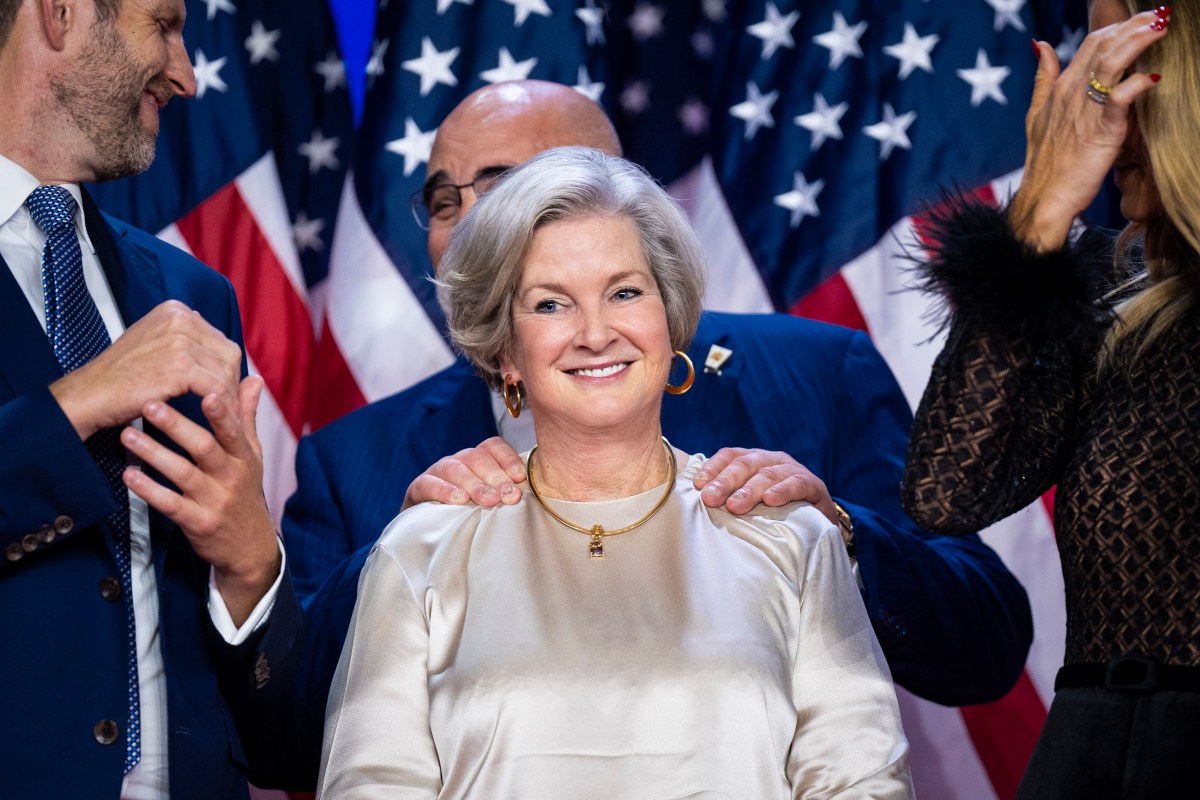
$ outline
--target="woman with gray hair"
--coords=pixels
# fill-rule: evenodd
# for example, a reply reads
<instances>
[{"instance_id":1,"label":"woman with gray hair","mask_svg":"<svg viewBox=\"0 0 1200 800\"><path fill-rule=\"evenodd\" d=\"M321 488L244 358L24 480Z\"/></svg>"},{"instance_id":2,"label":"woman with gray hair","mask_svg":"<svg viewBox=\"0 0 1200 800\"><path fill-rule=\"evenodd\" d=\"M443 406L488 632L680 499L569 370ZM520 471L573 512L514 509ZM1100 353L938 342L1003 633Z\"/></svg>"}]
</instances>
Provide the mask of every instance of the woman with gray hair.
<instances>
[{"instance_id":1,"label":"woman with gray hair","mask_svg":"<svg viewBox=\"0 0 1200 800\"><path fill-rule=\"evenodd\" d=\"M511 414L532 411L538 444L527 456L528 489L519 503L488 508L423 504L401 514L384 533L364 570L353 620L329 698L319 795L328 798L429 798L910 797L907 751L890 676L857 590L839 531L809 504L757 508L742 518L703 505L690 477L705 459L678 452L660 436L662 391L685 391L693 375L670 385L671 360L685 349L699 320L704 258L680 208L642 170L626 161L584 148L559 148L510 172L459 224L440 270L440 288L455 343L505 397Z\"/></svg>"}]
</instances>

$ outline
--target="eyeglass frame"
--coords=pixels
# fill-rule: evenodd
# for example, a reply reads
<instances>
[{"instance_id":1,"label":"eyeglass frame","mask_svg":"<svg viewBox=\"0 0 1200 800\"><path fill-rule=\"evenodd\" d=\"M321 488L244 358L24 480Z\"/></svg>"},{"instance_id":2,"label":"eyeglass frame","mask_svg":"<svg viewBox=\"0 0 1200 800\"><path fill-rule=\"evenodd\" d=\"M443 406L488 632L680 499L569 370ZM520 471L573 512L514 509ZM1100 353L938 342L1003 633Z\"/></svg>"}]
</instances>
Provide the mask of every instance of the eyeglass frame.
<instances>
[{"instance_id":1,"label":"eyeglass frame","mask_svg":"<svg viewBox=\"0 0 1200 800\"><path fill-rule=\"evenodd\" d=\"M512 167L507 165L498 165L483 168L472 181L461 184L439 182L425 185L411 194L409 200L410 210L418 227L425 231L443 227L452 227L458 219L438 221L428 205L428 200L432 198L434 191L452 189L458 194L458 208L462 208L462 190L470 187L478 199L495 186ZM480 182L484 184L484 189L477 186Z\"/></svg>"}]
</instances>

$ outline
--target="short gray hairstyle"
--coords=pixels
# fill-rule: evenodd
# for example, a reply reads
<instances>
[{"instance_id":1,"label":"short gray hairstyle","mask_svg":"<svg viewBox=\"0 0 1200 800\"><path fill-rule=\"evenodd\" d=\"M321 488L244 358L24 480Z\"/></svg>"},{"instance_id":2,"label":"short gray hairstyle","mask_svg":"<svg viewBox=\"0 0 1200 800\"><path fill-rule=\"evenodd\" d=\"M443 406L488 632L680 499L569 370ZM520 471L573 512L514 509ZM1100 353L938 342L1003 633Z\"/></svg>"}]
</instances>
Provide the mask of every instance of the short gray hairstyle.
<instances>
[{"instance_id":1,"label":"short gray hairstyle","mask_svg":"<svg viewBox=\"0 0 1200 800\"><path fill-rule=\"evenodd\" d=\"M514 336L512 306L522 278L524 264L537 230L553 222L599 216L611 216L631 220L638 233L641 249L663 300L672 349L686 350L698 325L705 282L705 262L700 242L681 208L642 168L629 161L590 148L573 146L549 149L509 172L500 184L486 194L456 227L440 267L437 281L439 298L448 316L451 339L495 390L503 386L497 362Z\"/></svg>"}]
</instances>

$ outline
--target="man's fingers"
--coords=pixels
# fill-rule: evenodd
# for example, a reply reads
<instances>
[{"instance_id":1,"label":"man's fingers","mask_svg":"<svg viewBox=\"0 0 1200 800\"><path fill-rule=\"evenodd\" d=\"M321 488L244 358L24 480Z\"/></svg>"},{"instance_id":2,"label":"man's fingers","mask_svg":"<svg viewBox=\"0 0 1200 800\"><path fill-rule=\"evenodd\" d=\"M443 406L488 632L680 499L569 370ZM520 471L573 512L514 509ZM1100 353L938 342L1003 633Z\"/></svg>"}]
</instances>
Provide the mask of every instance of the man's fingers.
<instances>
[{"instance_id":1,"label":"man's fingers","mask_svg":"<svg viewBox=\"0 0 1200 800\"><path fill-rule=\"evenodd\" d=\"M514 483L525 481L526 467L524 460L507 441L497 435L488 439L479 445L479 449L486 451Z\"/></svg>"},{"instance_id":2,"label":"man's fingers","mask_svg":"<svg viewBox=\"0 0 1200 800\"><path fill-rule=\"evenodd\" d=\"M237 365L240 371L240 348L200 314L179 301L169 300L156 307L145 317L130 327L128 331L135 331L144 328L148 334L156 338L172 334L184 335L200 346L211 351L227 362Z\"/></svg>"},{"instance_id":3,"label":"man's fingers","mask_svg":"<svg viewBox=\"0 0 1200 800\"><path fill-rule=\"evenodd\" d=\"M415 505L425 502L438 502L455 505L463 505L471 500L471 496L464 490L449 482L428 473L424 473L416 478L407 489L401 510L405 510Z\"/></svg>"},{"instance_id":4,"label":"man's fingers","mask_svg":"<svg viewBox=\"0 0 1200 800\"><path fill-rule=\"evenodd\" d=\"M265 381L261 376L251 375L241 381L239 388L239 402L243 428L247 433L248 438L257 443L256 415L259 402L265 386Z\"/></svg>"},{"instance_id":5,"label":"man's fingers","mask_svg":"<svg viewBox=\"0 0 1200 800\"><path fill-rule=\"evenodd\" d=\"M162 485L148 476L140 468L130 466L126 468L122 476L124 484L150 506L178 525L183 532L191 538L191 531L211 527L213 516L203 505Z\"/></svg>"},{"instance_id":6,"label":"man's fingers","mask_svg":"<svg viewBox=\"0 0 1200 800\"><path fill-rule=\"evenodd\" d=\"M771 507L777 507L790 502L803 501L818 505L830 503L830 496L823 482L800 464L788 465L773 465L763 468L748 479L744 486L732 493L726 504L726 509L735 514L745 513L760 502Z\"/></svg>"},{"instance_id":7,"label":"man's fingers","mask_svg":"<svg viewBox=\"0 0 1200 800\"><path fill-rule=\"evenodd\" d=\"M693 485L701 489L703 502L713 508L727 504L728 499L737 491L743 488L760 470L783 464L797 465L795 461L784 453L760 450L748 450L740 448L723 448L711 460L712 466L707 460L697 475Z\"/></svg>"},{"instance_id":8,"label":"man's fingers","mask_svg":"<svg viewBox=\"0 0 1200 800\"><path fill-rule=\"evenodd\" d=\"M429 473L465 491L472 502L489 507L501 503L501 491L504 486L511 486L512 482L503 470L488 453L481 452L479 448L473 448L442 459L429 469Z\"/></svg>"},{"instance_id":9,"label":"man's fingers","mask_svg":"<svg viewBox=\"0 0 1200 800\"><path fill-rule=\"evenodd\" d=\"M491 499L492 492L503 502L512 503L519 497L512 475L515 464L521 465L518 480L524 480L524 462L507 442L496 436L477 447L462 450L441 462L447 468L435 474L470 492L475 502L481 502L481 496ZM484 505L493 505L494 501L489 501Z\"/></svg>"},{"instance_id":10,"label":"man's fingers","mask_svg":"<svg viewBox=\"0 0 1200 800\"><path fill-rule=\"evenodd\" d=\"M183 521L187 515L186 510L187 502L184 497L153 480L140 469L136 467L127 467L123 473L123 481L127 488L143 499L148 505L161 513L169 519L183 527Z\"/></svg>"},{"instance_id":11,"label":"man's fingers","mask_svg":"<svg viewBox=\"0 0 1200 800\"><path fill-rule=\"evenodd\" d=\"M250 376L242 381L239 387L235 405L231 405L230 399L222 394L210 394L203 398L202 409L212 428L213 435L223 451L232 457L241 460L249 460L259 456L261 449L256 430L255 415L263 387L263 380L257 376Z\"/></svg>"},{"instance_id":12,"label":"man's fingers","mask_svg":"<svg viewBox=\"0 0 1200 800\"><path fill-rule=\"evenodd\" d=\"M149 435L132 427L126 427L121 434L121 442L130 452L147 465L160 473L183 491L196 488L196 481L201 475L201 471L193 462L160 443ZM186 433L181 433L181 426L173 431L182 438L186 438Z\"/></svg>"},{"instance_id":13,"label":"man's fingers","mask_svg":"<svg viewBox=\"0 0 1200 800\"><path fill-rule=\"evenodd\" d=\"M221 394L236 405L238 398L238 389L240 378L240 367L232 369L224 358L208 349L198 346L192 341L180 345L176 367L181 375L186 375L187 390L201 397L211 394Z\"/></svg>"},{"instance_id":14,"label":"man's fingers","mask_svg":"<svg viewBox=\"0 0 1200 800\"><path fill-rule=\"evenodd\" d=\"M174 392L190 391L202 397L212 393L225 393L236 400L241 364L241 348L210 324L197 312L176 301L168 301L155 308L151 314L131 327L113 346L135 351L132 357L139 362L158 357L166 382L171 383L170 374L174 374L175 382L182 381L183 385Z\"/></svg>"},{"instance_id":15,"label":"man's fingers","mask_svg":"<svg viewBox=\"0 0 1200 800\"><path fill-rule=\"evenodd\" d=\"M824 483L809 470L786 453L753 449L725 448L713 456L697 474L695 485L702 493L702 501L709 507L724 507L733 514L744 514L760 503L775 507L797 501L809 502L832 514L832 500Z\"/></svg>"},{"instance_id":16,"label":"man's fingers","mask_svg":"<svg viewBox=\"0 0 1200 800\"><path fill-rule=\"evenodd\" d=\"M228 453L212 432L197 424L167 404L154 401L143 407L143 418L161 431L192 457L196 465L205 472L216 473L224 466ZM176 480L174 475L163 470L156 464L151 464L183 489L185 485ZM225 417L229 416L227 409L217 416L219 422L225 425ZM209 416L211 403L207 399L202 407Z\"/></svg>"},{"instance_id":17,"label":"man's fingers","mask_svg":"<svg viewBox=\"0 0 1200 800\"><path fill-rule=\"evenodd\" d=\"M508 443L498 437L493 437L477 447L469 448L439 460L410 484L405 494L404 509L421 502L433 501L455 504L472 502L485 507L518 502L522 494L515 484L524 478L524 462Z\"/></svg>"},{"instance_id":18,"label":"man's fingers","mask_svg":"<svg viewBox=\"0 0 1200 800\"><path fill-rule=\"evenodd\" d=\"M732 461L749 451L743 448L726 447L719 450L707 459L705 461L697 472L694 481L695 488L701 489L727 468Z\"/></svg>"}]
</instances>

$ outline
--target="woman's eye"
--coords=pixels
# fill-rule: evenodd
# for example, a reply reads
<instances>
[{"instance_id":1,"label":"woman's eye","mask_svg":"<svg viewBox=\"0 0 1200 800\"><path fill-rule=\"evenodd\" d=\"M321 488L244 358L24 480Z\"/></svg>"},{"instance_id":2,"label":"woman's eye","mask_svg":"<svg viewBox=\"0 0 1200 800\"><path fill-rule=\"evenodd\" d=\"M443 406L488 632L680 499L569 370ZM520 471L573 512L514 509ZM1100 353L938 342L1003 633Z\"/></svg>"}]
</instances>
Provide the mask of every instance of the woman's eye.
<instances>
[{"instance_id":1,"label":"woman's eye","mask_svg":"<svg viewBox=\"0 0 1200 800\"><path fill-rule=\"evenodd\" d=\"M548 314L553 313L559 309L559 303L554 300L544 300L539 302L535 306L535 312L538 313Z\"/></svg>"},{"instance_id":2,"label":"woman's eye","mask_svg":"<svg viewBox=\"0 0 1200 800\"><path fill-rule=\"evenodd\" d=\"M627 300L640 296L644 293L639 289L631 287L624 287L614 292L613 299L622 300Z\"/></svg>"}]
</instances>

